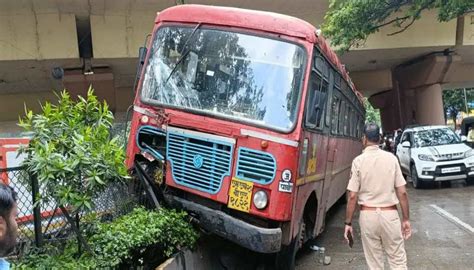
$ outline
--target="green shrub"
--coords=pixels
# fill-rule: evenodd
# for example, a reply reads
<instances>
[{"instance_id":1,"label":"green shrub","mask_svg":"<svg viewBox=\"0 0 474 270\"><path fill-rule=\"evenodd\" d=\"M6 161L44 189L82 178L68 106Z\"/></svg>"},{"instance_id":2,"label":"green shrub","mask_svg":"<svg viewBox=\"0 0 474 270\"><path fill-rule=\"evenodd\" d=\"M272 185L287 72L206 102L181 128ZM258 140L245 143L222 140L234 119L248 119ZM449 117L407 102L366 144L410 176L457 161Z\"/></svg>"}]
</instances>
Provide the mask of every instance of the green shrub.
<instances>
[{"instance_id":1,"label":"green shrub","mask_svg":"<svg viewBox=\"0 0 474 270\"><path fill-rule=\"evenodd\" d=\"M58 104L54 105L48 102L42 105L42 112L38 114L28 111L23 119L18 124L33 135L28 146L19 150L28 156L23 163L27 171L32 175L36 175L42 191L42 199L48 199L52 198L61 205L72 207L72 211L92 208L92 198L106 188L109 183L127 178L127 171L124 164L125 156L125 151L119 143L117 137L111 138L110 131L114 117L105 102L101 103L93 93L93 89L89 88L86 98L79 96L77 102L72 100L67 91L63 91L58 97Z\"/></svg>"},{"instance_id":2,"label":"green shrub","mask_svg":"<svg viewBox=\"0 0 474 270\"><path fill-rule=\"evenodd\" d=\"M89 242L94 254L85 253L76 259L77 250L75 242L71 240L63 248L47 247L40 253L30 255L22 259L19 263L15 265L15 269L77 269L116 268L122 264L138 265L144 260L143 256L146 250L152 248L153 256L164 259L183 248L188 247L193 247L199 235L195 229L189 224L186 213L165 209L157 211L149 211L142 208L138 208L129 214L121 217L110 223L99 223L88 238Z\"/></svg>"}]
</instances>

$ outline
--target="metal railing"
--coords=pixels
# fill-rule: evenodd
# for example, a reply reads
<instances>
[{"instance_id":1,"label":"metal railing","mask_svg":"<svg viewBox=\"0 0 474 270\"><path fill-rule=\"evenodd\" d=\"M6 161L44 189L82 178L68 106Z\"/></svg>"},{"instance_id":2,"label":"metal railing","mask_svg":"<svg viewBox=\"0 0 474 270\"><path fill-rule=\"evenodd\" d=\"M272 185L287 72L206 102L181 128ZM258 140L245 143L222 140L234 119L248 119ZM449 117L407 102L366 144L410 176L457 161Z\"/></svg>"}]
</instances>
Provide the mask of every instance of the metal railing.
<instances>
[{"instance_id":1,"label":"metal railing","mask_svg":"<svg viewBox=\"0 0 474 270\"><path fill-rule=\"evenodd\" d=\"M58 203L53 200L45 198L39 203L34 203L36 198L43 195L37 181L36 177L29 175L22 166L12 168L0 168L0 181L9 185L17 192L17 200L18 214L17 219L18 227L17 246L12 255L21 256L28 253L32 249L40 248L45 244L52 244L76 237L73 231ZM118 181L109 185L106 189L93 199L94 205L93 210L79 213L80 216L84 217L91 213L95 213L103 221L110 221L130 212L137 206L153 207L149 196L146 184L138 179L133 179L126 182Z\"/></svg>"}]
</instances>

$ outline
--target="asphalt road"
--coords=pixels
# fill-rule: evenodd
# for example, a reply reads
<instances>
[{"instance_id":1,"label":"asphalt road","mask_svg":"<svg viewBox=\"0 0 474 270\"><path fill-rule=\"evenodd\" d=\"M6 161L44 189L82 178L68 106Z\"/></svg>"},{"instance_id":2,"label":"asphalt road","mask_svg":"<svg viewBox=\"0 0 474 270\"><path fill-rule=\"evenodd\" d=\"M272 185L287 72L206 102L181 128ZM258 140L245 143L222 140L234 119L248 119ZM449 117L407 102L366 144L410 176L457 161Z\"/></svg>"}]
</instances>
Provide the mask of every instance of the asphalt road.
<instances>
[{"instance_id":1,"label":"asphalt road","mask_svg":"<svg viewBox=\"0 0 474 270\"><path fill-rule=\"evenodd\" d=\"M406 243L409 269L447 269L451 270L464 269L474 269L474 186L465 186L464 181L459 181L449 186L445 185L428 189L414 190L409 182L408 186L411 220L413 235ZM360 238L360 231L356 217L353 223L355 232L354 246L351 250L346 244L343 238L345 204L337 203L329 212L325 231L314 241L317 245L325 247L327 256L331 256L331 264L324 266L318 262L319 254L308 249L301 250L297 255L296 270L311 270L322 269L326 270L353 269L367 269ZM271 256L254 253L215 236L206 236L201 239L200 248L203 252L206 264L198 263L200 269L255 270L272 269L262 266L273 260ZM387 262L385 269L389 269Z\"/></svg>"},{"instance_id":2,"label":"asphalt road","mask_svg":"<svg viewBox=\"0 0 474 270\"><path fill-rule=\"evenodd\" d=\"M463 180L449 185L438 186L428 189L414 190L409 183L409 193L411 220L413 235L406 243L406 247L408 259L408 265L410 269L474 269L474 186L465 186ZM352 250L347 246L343 238L345 205L337 203L329 213L325 232L316 239L316 243L326 248L326 255L331 256L331 264L323 267L318 261L318 253L307 250L300 252L297 261L297 270L323 269L327 270L338 269L367 269L360 239L360 231L357 222L354 222L355 236L355 242ZM385 268L389 270L387 262Z\"/></svg>"}]
</instances>

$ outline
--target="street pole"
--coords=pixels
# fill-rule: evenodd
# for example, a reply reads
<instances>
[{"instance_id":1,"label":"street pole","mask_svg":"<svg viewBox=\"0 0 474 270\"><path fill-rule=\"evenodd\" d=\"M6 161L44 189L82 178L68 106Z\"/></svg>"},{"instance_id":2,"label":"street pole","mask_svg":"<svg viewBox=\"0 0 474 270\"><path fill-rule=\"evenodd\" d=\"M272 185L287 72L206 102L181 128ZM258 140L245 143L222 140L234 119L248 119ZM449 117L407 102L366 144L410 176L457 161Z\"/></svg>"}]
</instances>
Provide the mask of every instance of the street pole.
<instances>
[{"instance_id":1,"label":"street pole","mask_svg":"<svg viewBox=\"0 0 474 270\"><path fill-rule=\"evenodd\" d=\"M469 110L467 102L466 88L463 88L464 92L465 107L466 109L467 116L469 116Z\"/></svg>"}]
</instances>

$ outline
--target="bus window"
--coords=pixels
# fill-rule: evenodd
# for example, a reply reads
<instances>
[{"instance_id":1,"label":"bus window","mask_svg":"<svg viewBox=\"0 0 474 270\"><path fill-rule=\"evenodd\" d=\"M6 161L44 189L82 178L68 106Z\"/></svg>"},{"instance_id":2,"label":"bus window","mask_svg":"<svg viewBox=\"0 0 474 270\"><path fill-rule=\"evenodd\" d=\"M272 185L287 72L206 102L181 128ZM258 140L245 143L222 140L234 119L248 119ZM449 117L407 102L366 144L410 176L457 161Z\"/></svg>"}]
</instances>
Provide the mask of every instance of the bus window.
<instances>
[{"instance_id":1,"label":"bus window","mask_svg":"<svg viewBox=\"0 0 474 270\"><path fill-rule=\"evenodd\" d=\"M326 79L322 80L322 76L313 71L311 75L311 84L309 89L307 110L306 125L311 128L322 128L324 122L322 121L324 113L326 107L328 91L328 83Z\"/></svg>"},{"instance_id":2,"label":"bus window","mask_svg":"<svg viewBox=\"0 0 474 270\"><path fill-rule=\"evenodd\" d=\"M334 79L334 83L336 87L340 88L341 84L341 77L339 73L335 73Z\"/></svg>"},{"instance_id":3,"label":"bus window","mask_svg":"<svg viewBox=\"0 0 474 270\"><path fill-rule=\"evenodd\" d=\"M355 126L355 136L356 138L360 138L360 117L357 113L356 118L354 122Z\"/></svg>"},{"instance_id":4,"label":"bus window","mask_svg":"<svg viewBox=\"0 0 474 270\"><path fill-rule=\"evenodd\" d=\"M344 117L344 135L347 136L349 135L349 119L350 107L350 103L346 101L346 105Z\"/></svg>"},{"instance_id":5,"label":"bus window","mask_svg":"<svg viewBox=\"0 0 474 270\"><path fill-rule=\"evenodd\" d=\"M349 105L348 123L348 134L346 134L350 137L353 137L354 135L353 129L354 125L353 126L354 116L354 111L352 107L352 104Z\"/></svg>"},{"instance_id":6,"label":"bus window","mask_svg":"<svg viewBox=\"0 0 474 270\"><path fill-rule=\"evenodd\" d=\"M331 124L331 133L333 134L337 134L338 132L338 122L339 116L340 100L338 96L334 95L332 98L332 102L331 115L332 119Z\"/></svg>"},{"instance_id":7,"label":"bus window","mask_svg":"<svg viewBox=\"0 0 474 270\"><path fill-rule=\"evenodd\" d=\"M345 111L346 107L345 104L346 104L345 100L341 100L339 108L339 116L338 131L338 135L343 135L344 133L344 129Z\"/></svg>"}]
</instances>

